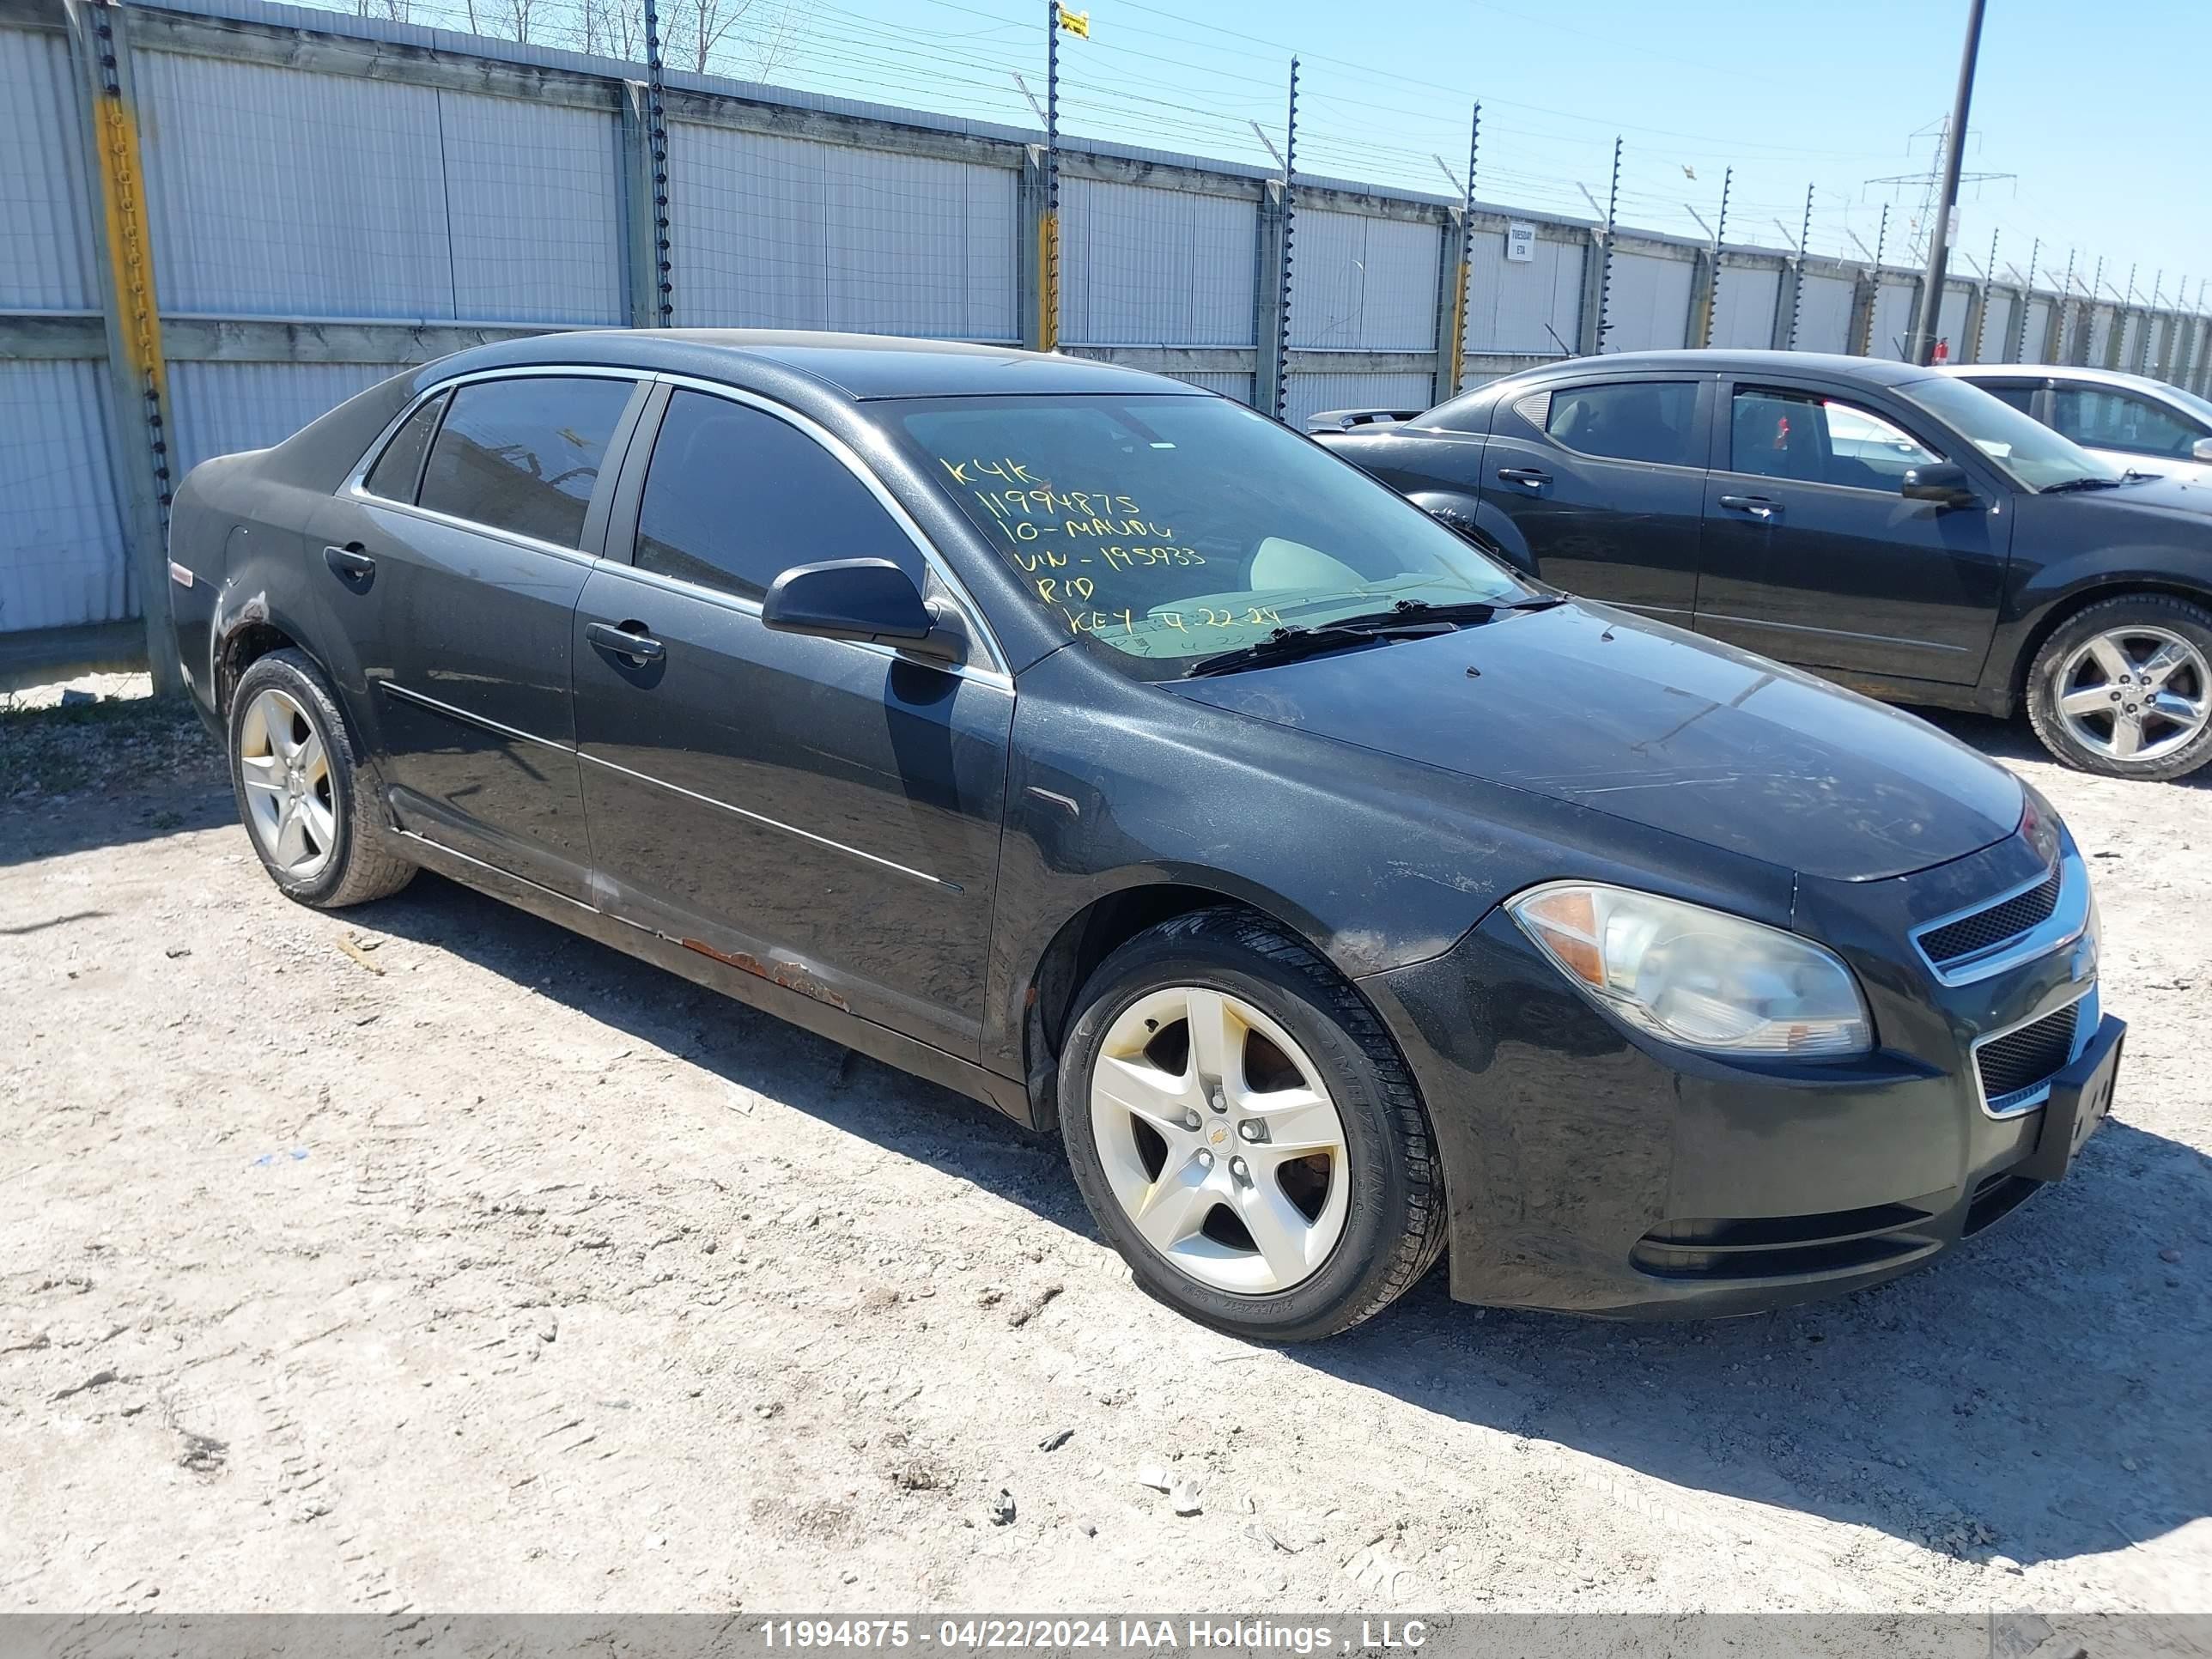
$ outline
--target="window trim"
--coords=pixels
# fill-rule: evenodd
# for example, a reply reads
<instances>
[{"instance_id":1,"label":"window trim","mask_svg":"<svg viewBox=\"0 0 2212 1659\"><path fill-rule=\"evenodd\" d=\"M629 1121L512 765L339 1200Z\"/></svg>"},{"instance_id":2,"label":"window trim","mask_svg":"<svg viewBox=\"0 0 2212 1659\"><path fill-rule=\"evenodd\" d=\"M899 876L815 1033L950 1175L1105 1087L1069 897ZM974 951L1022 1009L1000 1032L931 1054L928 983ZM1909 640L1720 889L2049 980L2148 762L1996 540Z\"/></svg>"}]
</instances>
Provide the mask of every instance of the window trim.
<instances>
[{"instance_id":1,"label":"window trim","mask_svg":"<svg viewBox=\"0 0 2212 1659\"><path fill-rule=\"evenodd\" d=\"M1713 380L1711 375L1666 373L1645 375L1617 374L1594 378L1576 378L1550 382L1514 400L1512 407L1540 392L1546 398L1546 423L1534 427L1545 443L1576 458L1599 464L1652 468L1668 471L1706 474L1711 471L1711 422L1705 390ZM1687 462L1663 462L1604 454L1577 448L1553 434L1548 428L1549 416L1562 398L1583 391L1619 386L1682 385L1693 390L1692 429L1687 434L1692 453L1702 449L1706 459Z\"/></svg>"},{"instance_id":2,"label":"window trim","mask_svg":"<svg viewBox=\"0 0 2212 1659\"><path fill-rule=\"evenodd\" d=\"M387 426L341 485L337 495L361 504L399 512L434 524L491 537L521 548L589 565L600 562L590 548L594 541L594 513L604 490L611 501L612 486L604 466L587 504L581 547L566 547L522 532L378 495L366 489L366 477L398 431L422 404L471 384L506 379L589 378L626 380L633 384L633 394L609 438L607 451L611 455L620 445L625 453L644 394L648 392L654 377L647 371L599 365L549 363L479 370L457 374L422 390ZM426 446L422 467L426 472L431 447ZM441 414L438 428L441 433L446 415Z\"/></svg>"},{"instance_id":3,"label":"window trim","mask_svg":"<svg viewBox=\"0 0 2212 1659\"><path fill-rule=\"evenodd\" d=\"M640 567L634 556L644 489L651 465L653 444L637 441L648 436L655 442L674 391L692 391L752 408L794 428L846 468L888 514L954 601L971 639L987 662L943 665L957 674L1012 686L1006 656L966 584L907 510L856 451L837 434L791 406L750 390L686 374L653 374L648 378L672 395L659 398L650 416L652 431L647 434L641 420L629 446L637 457L635 489L627 475L612 501L622 510L609 519L603 562L634 579L756 617L762 613L762 600ZM910 659L895 647L866 641L841 642L895 658Z\"/></svg>"},{"instance_id":4,"label":"window trim","mask_svg":"<svg viewBox=\"0 0 2212 1659\"><path fill-rule=\"evenodd\" d=\"M2058 398L2071 392L2081 396L2103 394L2124 400L2133 399L2185 428L2198 428L2198 436L2209 435L2201 431L2201 422L2144 389L2102 382L2054 381L2049 391L2051 418L2044 423L2083 449L2108 451L2172 464L2193 465L2193 456L2105 441L2074 437L2057 425Z\"/></svg>"},{"instance_id":5,"label":"window trim","mask_svg":"<svg viewBox=\"0 0 2212 1659\"><path fill-rule=\"evenodd\" d=\"M432 447L442 428L446 410L452 404L449 391L441 387L427 398L415 400L383 442L373 448L373 458L361 470L362 491L378 501L411 507L416 505ZM368 483L414 415L432 402L444 399L415 465L409 494L404 498L384 495L369 488Z\"/></svg>"},{"instance_id":6,"label":"window trim","mask_svg":"<svg viewBox=\"0 0 2212 1659\"><path fill-rule=\"evenodd\" d=\"M1006 655L965 582L902 505L849 444L803 413L754 391L700 377L635 368L552 362L460 372L423 388L409 401L373 441L336 493L359 504L400 512L432 523L480 534L592 568L604 566L630 577L758 617L761 602L638 568L629 556L613 557L608 544L617 527L611 512L648 419L656 439L668 389L694 390L751 406L793 425L829 451L883 505L954 599L972 641L987 662L936 665L957 676L1012 689L1013 680ZM611 474L602 470L605 510L602 512L599 489L587 512L583 549L563 547L519 532L375 495L364 488L366 476L406 421L424 402L470 384L491 380L577 376L629 380L637 389L608 444L608 454L622 451ZM838 642L898 660L914 659L890 646L854 641ZM651 452L648 445L638 465L640 493ZM634 546L636 526L634 513L628 519L628 540Z\"/></svg>"},{"instance_id":7,"label":"window trim","mask_svg":"<svg viewBox=\"0 0 2212 1659\"><path fill-rule=\"evenodd\" d=\"M1759 380L1730 380L1726 383L1729 413L1719 440L1725 444L1726 465L1717 465L1710 470L1716 476L1761 480L1771 485L1841 490L1859 497L1897 498L1897 491L1866 485L1833 483L1826 479L1802 479L1743 471L1735 467L1733 450L1733 402L1743 392L1765 392L1824 402L1841 402L1865 412L1900 430L1942 464L1959 464L1972 474L1973 465L1931 443L1910 423L1859 392L1839 392L1828 388Z\"/></svg>"}]
</instances>

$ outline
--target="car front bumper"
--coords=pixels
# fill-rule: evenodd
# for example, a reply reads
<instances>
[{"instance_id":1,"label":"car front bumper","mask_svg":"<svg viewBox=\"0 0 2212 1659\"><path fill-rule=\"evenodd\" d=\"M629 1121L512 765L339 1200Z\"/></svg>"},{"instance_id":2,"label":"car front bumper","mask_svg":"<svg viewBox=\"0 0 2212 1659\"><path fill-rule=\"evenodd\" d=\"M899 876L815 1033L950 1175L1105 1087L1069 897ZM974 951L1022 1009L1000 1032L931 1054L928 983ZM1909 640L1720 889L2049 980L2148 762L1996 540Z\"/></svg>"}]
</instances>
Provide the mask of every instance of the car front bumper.
<instances>
[{"instance_id":1,"label":"car front bumper","mask_svg":"<svg viewBox=\"0 0 2212 1659\"><path fill-rule=\"evenodd\" d=\"M1733 1060L1675 1048L1626 1029L1571 984L1500 910L1442 957L1360 981L1412 1062L1437 1133L1449 1199L1451 1293L1462 1301L1618 1316L1711 1316L1753 1312L1874 1283L1920 1265L2001 1218L2065 1169L2109 1098L2111 1061L2124 1028L2098 1005L2094 926L2044 953L1966 984L1947 985L1903 942L1911 922L1939 912L1952 896L2002 887L2029 858L2016 837L1934 876L1812 892L1800 911L1832 907L1813 934L1837 945L1860 975L1882 1047L1851 1061ZM2072 1008L2074 1025L2065 1066L2043 1091L1985 1103L1974 1044Z\"/></svg>"}]
</instances>

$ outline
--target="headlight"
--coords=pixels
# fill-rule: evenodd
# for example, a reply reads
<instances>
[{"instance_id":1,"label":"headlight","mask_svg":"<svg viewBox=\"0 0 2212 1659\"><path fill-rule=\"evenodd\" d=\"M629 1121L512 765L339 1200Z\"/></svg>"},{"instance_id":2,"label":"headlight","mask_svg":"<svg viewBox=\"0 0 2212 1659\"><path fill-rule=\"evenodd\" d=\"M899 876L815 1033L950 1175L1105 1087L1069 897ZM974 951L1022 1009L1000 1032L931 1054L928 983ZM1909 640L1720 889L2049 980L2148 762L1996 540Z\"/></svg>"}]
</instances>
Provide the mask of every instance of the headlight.
<instances>
[{"instance_id":1,"label":"headlight","mask_svg":"<svg viewBox=\"0 0 2212 1659\"><path fill-rule=\"evenodd\" d=\"M1831 951L1796 936L1708 908L1630 890L1594 884L1559 883L1532 889L1507 902L1506 910L1557 966L1623 1018L1656 1037L1696 1049L1765 1056L1832 1056L1864 1054L1873 1047L1870 1019L1850 971Z\"/></svg>"}]
</instances>

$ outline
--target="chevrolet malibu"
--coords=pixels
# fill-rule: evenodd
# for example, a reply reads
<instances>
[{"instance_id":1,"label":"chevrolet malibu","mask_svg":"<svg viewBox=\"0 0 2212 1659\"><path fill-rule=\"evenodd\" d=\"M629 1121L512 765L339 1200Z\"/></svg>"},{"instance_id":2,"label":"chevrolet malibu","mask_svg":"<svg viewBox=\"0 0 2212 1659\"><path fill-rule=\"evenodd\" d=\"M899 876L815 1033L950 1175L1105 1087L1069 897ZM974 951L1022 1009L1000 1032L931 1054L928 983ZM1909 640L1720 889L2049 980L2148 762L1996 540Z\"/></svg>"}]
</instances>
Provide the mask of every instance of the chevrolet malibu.
<instances>
[{"instance_id":1,"label":"chevrolet malibu","mask_svg":"<svg viewBox=\"0 0 2212 1659\"><path fill-rule=\"evenodd\" d=\"M1447 1255L1452 1294L1470 1302L1623 1316L1741 1313L1875 1282L1930 1260L2063 1176L2110 1105L2124 1028L2098 1005L2098 921L2083 862L2059 818L2030 788L1925 724L1741 650L1521 578L1353 467L1245 407L1168 380L1091 362L974 346L796 333L604 331L466 350L367 391L272 449L210 460L186 480L173 510L170 604L192 692L226 746L251 842L285 895L324 908L379 898L426 866L1059 1134L1096 1223L1148 1291L1199 1321L1263 1341L1327 1337L1380 1310Z\"/></svg>"}]
</instances>

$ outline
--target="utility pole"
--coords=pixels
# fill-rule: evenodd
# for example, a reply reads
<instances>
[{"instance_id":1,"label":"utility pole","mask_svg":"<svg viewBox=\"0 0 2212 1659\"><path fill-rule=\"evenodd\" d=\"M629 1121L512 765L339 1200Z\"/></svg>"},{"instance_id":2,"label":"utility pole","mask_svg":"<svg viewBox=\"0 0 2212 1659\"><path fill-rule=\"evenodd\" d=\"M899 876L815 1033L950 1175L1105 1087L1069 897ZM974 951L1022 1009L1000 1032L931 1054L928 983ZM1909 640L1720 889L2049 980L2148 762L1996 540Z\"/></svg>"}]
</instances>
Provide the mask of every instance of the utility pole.
<instances>
[{"instance_id":1,"label":"utility pole","mask_svg":"<svg viewBox=\"0 0 2212 1659\"><path fill-rule=\"evenodd\" d=\"M1956 206L1985 0L1969 0L1969 14L1952 115L1948 128L1943 181L1936 220L1932 228L1928 263L1909 361L1922 365L1929 362L1935 346L1948 268L1951 220Z\"/></svg>"}]
</instances>

